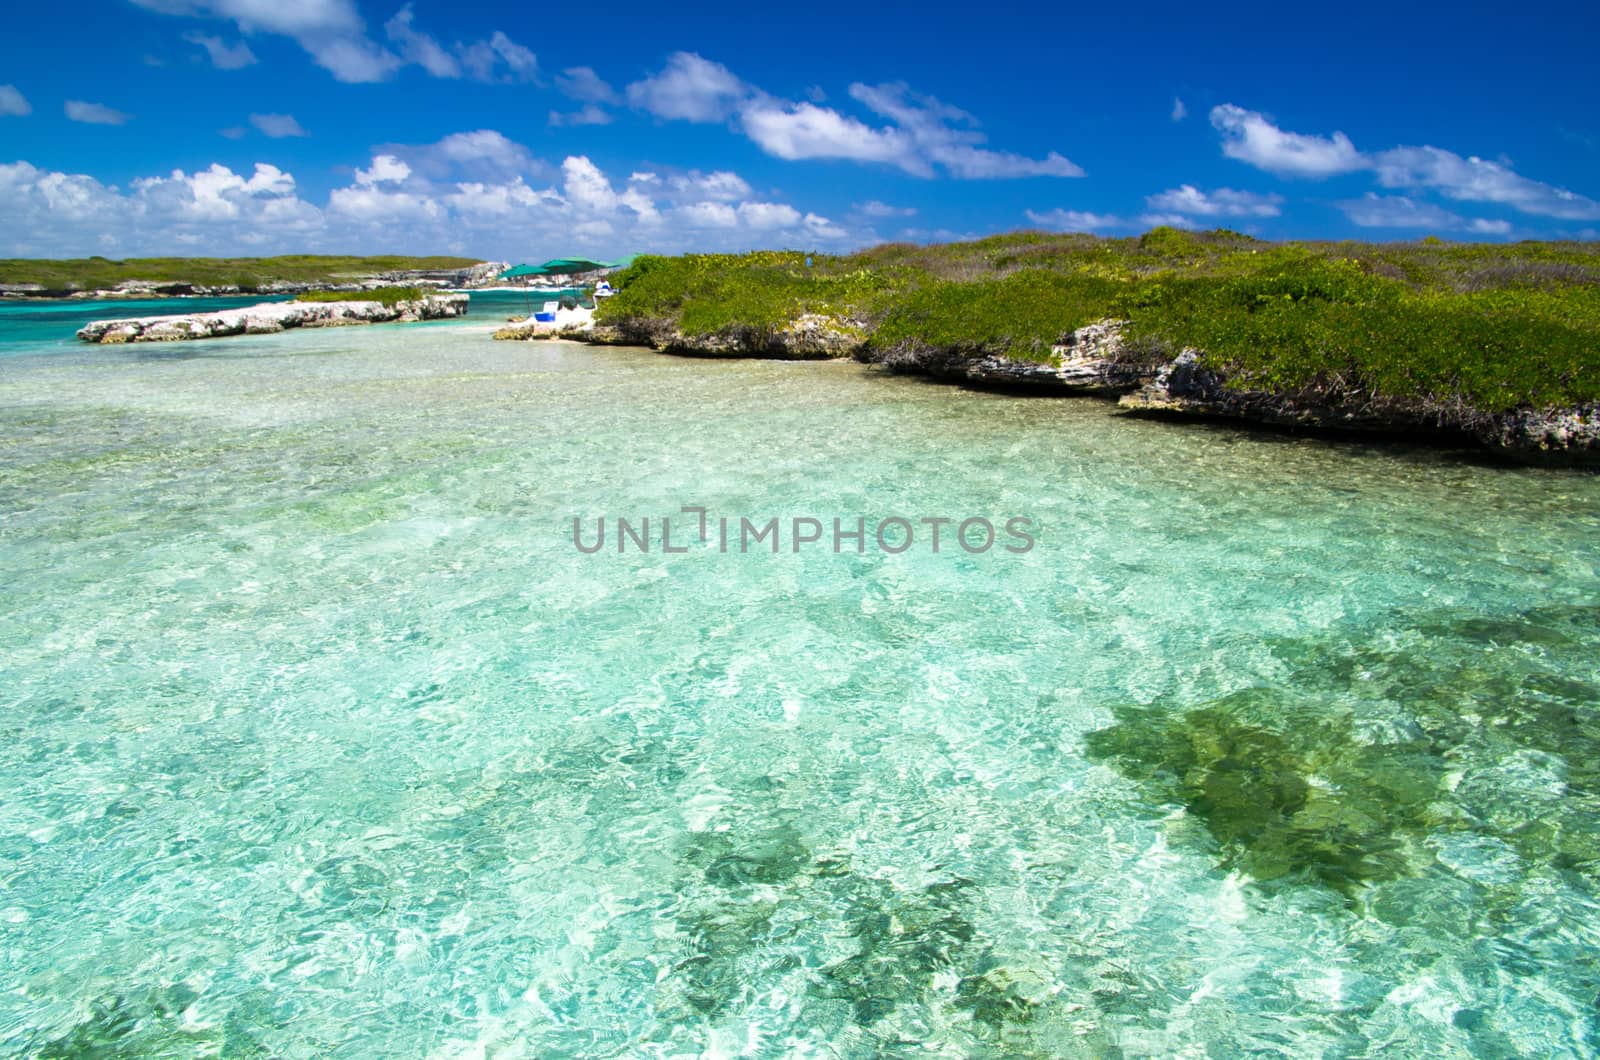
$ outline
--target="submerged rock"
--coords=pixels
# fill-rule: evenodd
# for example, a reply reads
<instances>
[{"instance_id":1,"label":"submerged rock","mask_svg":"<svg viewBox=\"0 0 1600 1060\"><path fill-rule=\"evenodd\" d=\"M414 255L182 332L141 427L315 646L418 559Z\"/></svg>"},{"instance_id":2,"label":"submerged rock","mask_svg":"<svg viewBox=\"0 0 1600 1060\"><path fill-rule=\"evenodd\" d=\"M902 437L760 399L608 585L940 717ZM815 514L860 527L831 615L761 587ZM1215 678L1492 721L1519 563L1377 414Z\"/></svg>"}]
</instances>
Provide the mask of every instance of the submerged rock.
<instances>
[{"instance_id":1,"label":"submerged rock","mask_svg":"<svg viewBox=\"0 0 1600 1060\"><path fill-rule=\"evenodd\" d=\"M1543 870L1593 875L1600 863L1600 725L1595 687L1565 675L1582 671L1600 643L1600 626L1593 608L1547 607L1503 617L1486 630L1480 615L1434 614L1411 626L1397 622L1378 643L1346 642L1336 634L1277 643L1273 654L1295 671L1283 687L1246 689L1196 706L1164 701L1113 708L1115 723L1087 735L1085 749L1146 789L1166 816L1174 803L1209 833L1209 847L1221 866L1269 887L1314 883L1355 899L1376 884L1447 870L1481 887L1516 890L1523 878Z\"/></svg>"},{"instance_id":2,"label":"submerged rock","mask_svg":"<svg viewBox=\"0 0 1600 1060\"><path fill-rule=\"evenodd\" d=\"M424 298L387 304L375 301L304 302L268 303L239 309L205 313L94 321L77 331L77 339L92 343L161 342L212 338L243 334L273 333L295 327L323 327L386 322L402 322L449 318L466 314L470 298L463 294L430 294Z\"/></svg>"}]
</instances>

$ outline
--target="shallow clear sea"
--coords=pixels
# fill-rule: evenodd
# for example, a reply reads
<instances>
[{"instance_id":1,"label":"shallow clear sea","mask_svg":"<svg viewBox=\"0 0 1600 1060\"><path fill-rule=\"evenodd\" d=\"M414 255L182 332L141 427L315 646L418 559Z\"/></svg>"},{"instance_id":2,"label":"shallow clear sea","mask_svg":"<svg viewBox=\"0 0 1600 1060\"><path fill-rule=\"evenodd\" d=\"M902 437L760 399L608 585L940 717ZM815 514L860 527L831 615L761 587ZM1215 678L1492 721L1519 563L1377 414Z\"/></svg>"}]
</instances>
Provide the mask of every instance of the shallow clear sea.
<instances>
[{"instance_id":1,"label":"shallow clear sea","mask_svg":"<svg viewBox=\"0 0 1600 1060\"><path fill-rule=\"evenodd\" d=\"M48 325L0 320L0 674L0 1053L50 1056L1584 1056L1600 1043L1600 475L1496 467L1449 453L1125 419L1103 402L1002 396L883 376L854 365L686 360L628 350L490 341L488 306L465 322L339 329L166 345L75 347ZM1032 551L801 549L662 552L658 521L691 504L734 518L1031 518ZM651 551L581 553L571 530L651 517Z\"/></svg>"}]
</instances>

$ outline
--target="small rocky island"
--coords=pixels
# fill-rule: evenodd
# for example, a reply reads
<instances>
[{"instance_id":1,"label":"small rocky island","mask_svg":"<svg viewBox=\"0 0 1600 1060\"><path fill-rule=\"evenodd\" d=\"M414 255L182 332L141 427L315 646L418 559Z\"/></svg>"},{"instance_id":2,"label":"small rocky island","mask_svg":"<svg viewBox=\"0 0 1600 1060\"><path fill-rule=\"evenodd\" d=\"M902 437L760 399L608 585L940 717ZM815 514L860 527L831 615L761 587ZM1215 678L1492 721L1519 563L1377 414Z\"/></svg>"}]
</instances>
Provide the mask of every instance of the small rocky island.
<instances>
[{"instance_id":1,"label":"small rocky island","mask_svg":"<svg viewBox=\"0 0 1600 1060\"><path fill-rule=\"evenodd\" d=\"M387 301L353 295L348 300L269 303L223 311L94 321L77 331L77 339L90 343L107 344L193 340L248 334L270 334L294 328L311 328L452 318L466 315L471 297L466 294L430 293L418 297Z\"/></svg>"},{"instance_id":2,"label":"small rocky island","mask_svg":"<svg viewBox=\"0 0 1600 1060\"><path fill-rule=\"evenodd\" d=\"M495 337L556 339L636 346L687 356L801 359L851 358L890 372L919 374L961 385L1112 399L1125 414L1156 418L1205 419L1472 448L1528 463L1600 465L1600 246L1585 243L1451 244L1431 238L1408 244L1266 242L1232 231L1192 232L1159 227L1133 239L1023 232L952 245L887 244L843 256L766 251L735 255L640 256L612 279L617 292L598 307L591 322L506 327Z\"/></svg>"}]
</instances>

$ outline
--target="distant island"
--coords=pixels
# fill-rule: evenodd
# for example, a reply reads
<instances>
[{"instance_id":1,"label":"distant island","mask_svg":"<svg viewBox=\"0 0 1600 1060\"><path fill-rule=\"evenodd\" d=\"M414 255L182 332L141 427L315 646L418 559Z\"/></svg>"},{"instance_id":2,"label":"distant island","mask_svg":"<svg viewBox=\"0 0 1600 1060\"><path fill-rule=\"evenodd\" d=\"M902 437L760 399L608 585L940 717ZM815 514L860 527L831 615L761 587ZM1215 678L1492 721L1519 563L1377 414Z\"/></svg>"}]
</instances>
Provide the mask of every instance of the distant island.
<instances>
[{"instance_id":1,"label":"distant island","mask_svg":"<svg viewBox=\"0 0 1600 1060\"><path fill-rule=\"evenodd\" d=\"M1119 239L1026 232L946 245L889 244L846 256L761 252L739 255L643 256L611 279L618 292L598 305L591 328L562 335L699 356L841 357L966 383L1106 395L1138 414L1218 417L1284 426L1385 433L1480 445L1526 459L1600 462L1600 243L1448 244L1433 238L1411 243L1264 242L1233 231L1192 232L1158 228L1140 237Z\"/></svg>"},{"instance_id":2,"label":"distant island","mask_svg":"<svg viewBox=\"0 0 1600 1060\"><path fill-rule=\"evenodd\" d=\"M366 256L293 255L261 258L141 258L118 260L96 257L84 259L0 259L0 298L142 298L171 296L259 294L293 294L308 291L352 290L381 283L400 284L430 283L464 287L497 276L506 263L485 263L473 258L438 256Z\"/></svg>"}]
</instances>

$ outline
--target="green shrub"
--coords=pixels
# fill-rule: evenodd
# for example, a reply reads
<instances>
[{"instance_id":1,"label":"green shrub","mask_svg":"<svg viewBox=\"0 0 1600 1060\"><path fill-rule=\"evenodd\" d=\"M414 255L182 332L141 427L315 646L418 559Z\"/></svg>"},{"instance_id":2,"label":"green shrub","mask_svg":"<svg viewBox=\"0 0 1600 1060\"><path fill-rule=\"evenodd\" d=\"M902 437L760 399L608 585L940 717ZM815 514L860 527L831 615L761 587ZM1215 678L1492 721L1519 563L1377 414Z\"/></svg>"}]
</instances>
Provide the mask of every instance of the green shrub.
<instances>
[{"instance_id":1,"label":"green shrub","mask_svg":"<svg viewBox=\"0 0 1600 1060\"><path fill-rule=\"evenodd\" d=\"M646 319L674 325L690 336L780 327L803 312L827 313L862 324L871 352L917 345L1042 360L1067 332L1097 319L1127 319L1134 355L1152 358L1191 346L1233 386L1283 390L1329 390L1438 404L1467 403L1482 411L1600 401L1600 244L1564 242L1502 244L1305 242L1269 243L1227 230L1195 232L1160 227L1138 238L1119 239L1027 232L943 245L886 244L846 256L816 255L808 268L801 252L643 257L612 279L620 294L601 305L601 320Z\"/></svg>"},{"instance_id":2,"label":"green shrub","mask_svg":"<svg viewBox=\"0 0 1600 1060\"><path fill-rule=\"evenodd\" d=\"M1047 361L1052 347L1078 328L1106 316L1120 290L1118 282L1098 277L1026 270L999 280L964 283L937 281L908 292L889 309L872 337L871 346L917 345L955 349L971 355L1002 354L1018 359Z\"/></svg>"}]
</instances>

